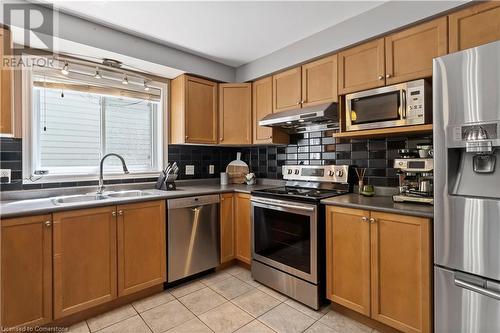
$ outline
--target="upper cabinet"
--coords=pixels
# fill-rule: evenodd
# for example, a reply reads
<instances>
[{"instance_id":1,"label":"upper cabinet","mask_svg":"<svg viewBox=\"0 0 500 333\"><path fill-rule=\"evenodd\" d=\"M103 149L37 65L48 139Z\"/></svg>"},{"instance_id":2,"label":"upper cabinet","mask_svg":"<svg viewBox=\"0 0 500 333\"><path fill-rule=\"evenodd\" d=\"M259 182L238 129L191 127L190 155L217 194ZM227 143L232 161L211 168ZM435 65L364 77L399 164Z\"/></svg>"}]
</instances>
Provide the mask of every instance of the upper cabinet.
<instances>
[{"instance_id":1,"label":"upper cabinet","mask_svg":"<svg viewBox=\"0 0 500 333\"><path fill-rule=\"evenodd\" d=\"M339 73L339 94L344 94L357 91L379 87L385 85L385 69L384 46L384 37L376 40L357 46L339 53L338 59Z\"/></svg>"},{"instance_id":2,"label":"upper cabinet","mask_svg":"<svg viewBox=\"0 0 500 333\"><path fill-rule=\"evenodd\" d=\"M297 67L292 69L273 75L273 111L278 112L298 108L301 106L302 98L301 87L301 67Z\"/></svg>"},{"instance_id":3,"label":"upper cabinet","mask_svg":"<svg viewBox=\"0 0 500 333\"><path fill-rule=\"evenodd\" d=\"M449 48L450 52L454 52L474 47L491 42L495 41L500 39L500 2L494 1L481 3L457 12L449 15Z\"/></svg>"},{"instance_id":4,"label":"upper cabinet","mask_svg":"<svg viewBox=\"0 0 500 333\"><path fill-rule=\"evenodd\" d=\"M4 49L5 45L10 45L10 32L0 27L0 59L2 59L2 63L0 69L0 135L13 135L13 124L12 101L12 71L8 68L3 66L3 56L8 54L8 50Z\"/></svg>"},{"instance_id":5,"label":"upper cabinet","mask_svg":"<svg viewBox=\"0 0 500 333\"><path fill-rule=\"evenodd\" d=\"M252 88L251 83L242 83L240 84L219 84L219 143L224 144L252 144Z\"/></svg>"},{"instance_id":6,"label":"upper cabinet","mask_svg":"<svg viewBox=\"0 0 500 333\"><path fill-rule=\"evenodd\" d=\"M302 105L303 107L316 105L326 103L337 102L338 98L337 87L337 54L317 60L302 66Z\"/></svg>"},{"instance_id":7,"label":"upper cabinet","mask_svg":"<svg viewBox=\"0 0 500 333\"><path fill-rule=\"evenodd\" d=\"M266 144L270 143L279 144L289 144L289 136L278 128L274 128L263 126L259 126L259 121L263 119L266 116L273 113L273 81L272 77L267 77L254 82L252 83L252 102L253 124L253 144Z\"/></svg>"},{"instance_id":8,"label":"upper cabinet","mask_svg":"<svg viewBox=\"0 0 500 333\"><path fill-rule=\"evenodd\" d=\"M209 144L214 144L218 142L218 135L217 88L217 83L207 80L194 77L187 75L182 75L171 81L170 133L170 143L175 144L186 143Z\"/></svg>"},{"instance_id":9,"label":"upper cabinet","mask_svg":"<svg viewBox=\"0 0 500 333\"><path fill-rule=\"evenodd\" d=\"M432 59L447 54L448 45L447 24L446 16L432 21L392 34L385 38L386 80L386 84L388 85L432 76Z\"/></svg>"}]
</instances>

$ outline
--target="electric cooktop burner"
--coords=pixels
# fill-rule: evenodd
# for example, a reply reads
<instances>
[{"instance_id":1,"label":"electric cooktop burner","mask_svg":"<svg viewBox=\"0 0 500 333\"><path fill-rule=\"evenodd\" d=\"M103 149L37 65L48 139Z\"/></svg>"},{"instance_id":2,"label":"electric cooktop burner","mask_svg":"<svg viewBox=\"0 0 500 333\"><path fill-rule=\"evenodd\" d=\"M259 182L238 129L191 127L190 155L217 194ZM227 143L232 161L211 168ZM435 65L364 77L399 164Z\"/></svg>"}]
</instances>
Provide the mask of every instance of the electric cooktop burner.
<instances>
[{"instance_id":1,"label":"electric cooktop burner","mask_svg":"<svg viewBox=\"0 0 500 333\"><path fill-rule=\"evenodd\" d=\"M301 197L307 197L320 200L326 198L347 193L348 191L343 190L331 189L318 189L306 188L286 186L275 188L265 189L252 192L257 194L260 193L270 194L282 196Z\"/></svg>"}]
</instances>

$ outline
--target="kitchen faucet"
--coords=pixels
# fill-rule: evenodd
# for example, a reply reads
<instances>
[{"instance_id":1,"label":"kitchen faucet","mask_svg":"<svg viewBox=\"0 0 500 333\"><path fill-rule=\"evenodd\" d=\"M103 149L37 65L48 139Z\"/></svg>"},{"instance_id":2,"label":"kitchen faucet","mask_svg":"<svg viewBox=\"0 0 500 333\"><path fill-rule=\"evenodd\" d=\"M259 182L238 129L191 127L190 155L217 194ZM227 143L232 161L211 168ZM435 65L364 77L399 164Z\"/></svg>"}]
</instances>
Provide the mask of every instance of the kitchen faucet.
<instances>
[{"instance_id":1,"label":"kitchen faucet","mask_svg":"<svg viewBox=\"0 0 500 333\"><path fill-rule=\"evenodd\" d=\"M96 194L98 195L102 195L104 189L103 178L103 164L105 159L110 156L115 156L121 160L123 171L126 174L130 173L129 172L124 159L123 158L123 157L115 153L109 153L102 157L101 161L100 162L100 166L99 183Z\"/></svg>"}]
</instances>

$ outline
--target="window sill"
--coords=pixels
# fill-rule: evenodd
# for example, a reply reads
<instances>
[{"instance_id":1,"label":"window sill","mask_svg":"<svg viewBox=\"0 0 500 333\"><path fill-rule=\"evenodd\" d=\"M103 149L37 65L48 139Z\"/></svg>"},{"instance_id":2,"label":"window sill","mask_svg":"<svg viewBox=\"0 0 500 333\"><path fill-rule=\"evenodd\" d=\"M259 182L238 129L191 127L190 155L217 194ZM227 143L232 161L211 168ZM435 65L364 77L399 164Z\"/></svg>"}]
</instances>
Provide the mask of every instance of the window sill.
<instances>
[{"instance_id":1,"label":"window sill","mask_svg":"<svg viewBox=\"0 0 500 333\"><path fill-rule=\"evenodd\" d=\"M41 176L33 175L31 179L23 179L23 184L41 184L52 183L75 182L98 181L100 175L94 174L92 175L47 175ZM127 180L147 178L154 178L159 177L160 171L156 172L139 172L126 174L120 173L112 173L104 174L103 178L105 182L109 180Z\"/></svg>"}]
</instances>

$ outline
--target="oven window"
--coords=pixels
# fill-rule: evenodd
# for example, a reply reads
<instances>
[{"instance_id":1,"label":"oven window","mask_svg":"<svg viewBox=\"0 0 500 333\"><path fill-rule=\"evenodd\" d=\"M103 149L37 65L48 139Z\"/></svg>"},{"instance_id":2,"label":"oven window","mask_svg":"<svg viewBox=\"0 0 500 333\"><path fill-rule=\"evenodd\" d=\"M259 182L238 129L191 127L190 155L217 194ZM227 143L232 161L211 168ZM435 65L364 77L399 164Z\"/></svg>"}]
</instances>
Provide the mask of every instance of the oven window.
<instances>
[{"instance_id":1,"label":"oven window","mask_svg":"<svg viewBox=\"0 0 500 333\"><path fill-rule=\"evenodd\" d=\"M255 253L280 263L291 267L306 273L311 273L310 221L310 217L289 212L278 211L259 207L254 207L254 247Z\"/></svg>"},{"instance_id":2,"label":"oven window","mask_svg":"<svg viewBox=\"0 0 500 333\"><path fill-rule=\"evenodd\" d=\"M354 112L351 116L351 124L359 124L384 121L397 120L399 119L400 96L400 90L388 93L353 99L351 102L351 110Z\"/></svg>"}]
</instances>

